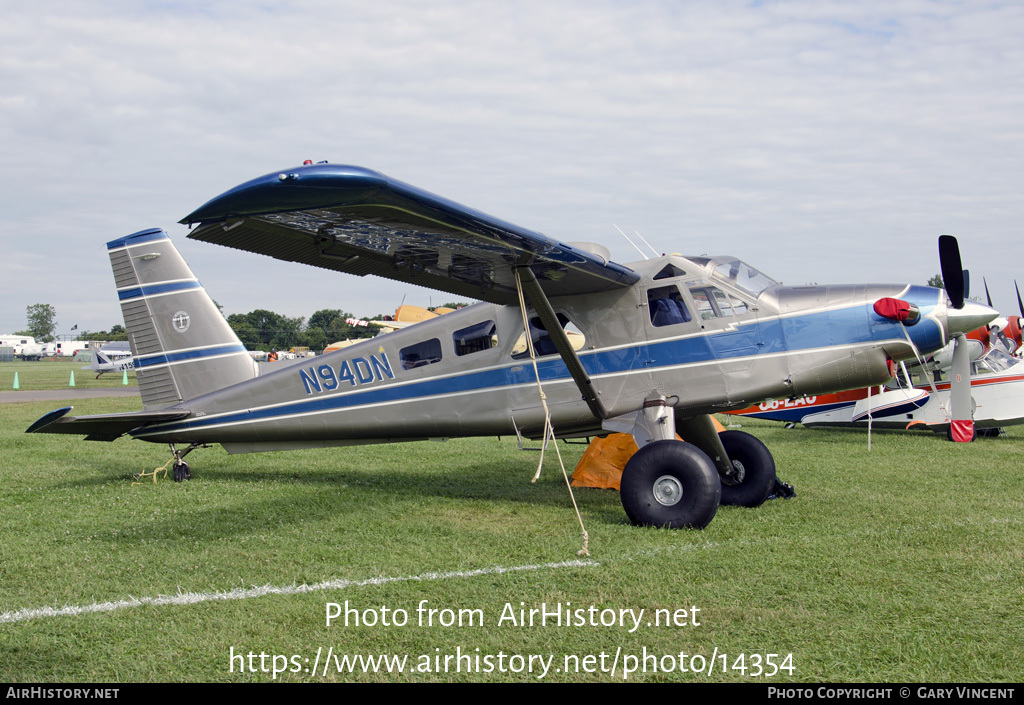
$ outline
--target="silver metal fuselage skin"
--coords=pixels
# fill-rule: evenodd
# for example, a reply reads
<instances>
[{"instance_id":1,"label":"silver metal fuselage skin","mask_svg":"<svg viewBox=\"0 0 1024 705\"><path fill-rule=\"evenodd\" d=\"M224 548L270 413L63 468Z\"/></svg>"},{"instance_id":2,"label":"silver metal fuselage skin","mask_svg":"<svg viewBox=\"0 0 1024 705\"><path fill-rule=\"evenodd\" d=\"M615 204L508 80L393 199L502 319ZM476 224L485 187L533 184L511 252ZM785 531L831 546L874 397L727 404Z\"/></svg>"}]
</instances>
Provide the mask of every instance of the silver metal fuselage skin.
<instances>
[{"instance_id":1,"label":"silver metal fuselage skin","mask_svg":"<svg viewBox=\"0 0 1024 705\"><path fill-rule=\"evenodd\" d=\"M909 285L773 286L754 296L715 274L715 261L673 255L627 265L643 277L636 285L610 292L550 299L554 310L568 318L586 338L577 354L611 416L635 412L653 390L666 396L682 417L740 408L769 399L829 392L882 383L890 377L888 360L909 359L942 347L949 338L946 293L936 288ZM530 356L511 356L524 328L519 307L480 303L328 354L289 365L264 365L261 376L171 406L192 412L185 420L147 426L133 434L149 442L220 443L231 453L483 435L542 436L544 413ZM536 364L556 433L564 437L590 435L601 430L601 420L593 415L558 354L539 355ZM676 285L693 315L690 321L655 327L649 309L648 289ZM686 285L696 282L714 285L738 304L735 315L702 317ZM495 323L496 345L459 355L452 335L488 321ZM871 307L881 297L901 298L917 306L921 317L907 326L877 315ZM436 339L441 360L405 369L403 351ZM682 275L664 278L668 264Z\"/></svg>"}]
</instances>

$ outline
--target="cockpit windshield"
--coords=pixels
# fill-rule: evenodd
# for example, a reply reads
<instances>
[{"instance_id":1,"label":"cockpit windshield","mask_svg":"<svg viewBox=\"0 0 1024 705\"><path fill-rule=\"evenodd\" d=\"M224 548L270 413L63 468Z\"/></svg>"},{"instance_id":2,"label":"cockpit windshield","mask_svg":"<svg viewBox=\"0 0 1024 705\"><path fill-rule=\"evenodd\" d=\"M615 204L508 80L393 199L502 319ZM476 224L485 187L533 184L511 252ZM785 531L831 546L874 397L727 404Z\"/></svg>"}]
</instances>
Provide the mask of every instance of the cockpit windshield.
<instances>
[{"instance_id":1,"label":"cockpit windshield","mask_svg":"<svg viewBox=\"0 0 1024 705\"><path fill-rule=\"evenodd\" d=\"M756 298L761 292L770 287L779 283L738 259L731 259L717 264L714 273L716 277L727 281L741 290L750 294Z\"/></svg>"},{"instance_id":2,"label":"cockpit windshield","mask_svg":"<svg viewBox=\"0 0 1024 705\"><path fill-rule=\"evenodd\" d=\"M983 374L993 372L1003 372L1013 367L1021 362L1018 358L1013 357L998 349L992 349L982 358L976 361L975 366L975 374Z\"/></svg>"}]
</instances>

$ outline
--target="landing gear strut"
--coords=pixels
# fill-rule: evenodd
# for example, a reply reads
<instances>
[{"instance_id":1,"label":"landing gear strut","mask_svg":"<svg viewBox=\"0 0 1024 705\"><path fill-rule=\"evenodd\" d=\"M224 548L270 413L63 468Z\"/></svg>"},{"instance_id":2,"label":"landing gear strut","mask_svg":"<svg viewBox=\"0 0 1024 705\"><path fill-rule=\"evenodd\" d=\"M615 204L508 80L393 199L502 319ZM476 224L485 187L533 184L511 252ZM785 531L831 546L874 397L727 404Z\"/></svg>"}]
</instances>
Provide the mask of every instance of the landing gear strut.
<instances>
[{"instance_id":1,"label":"landing gear strut","mask_svg":"<svg viewBox=\"0 0 1024 705\"><path fill-rule=\"evenodd\" d=\"M718 434L733 466L733 471L728 475L722 475L721 504L754 508L764 503L775 486L776 472L774 461L769 451L759 439L743 431L725 431Z\"/></svg>"}]
</instances>

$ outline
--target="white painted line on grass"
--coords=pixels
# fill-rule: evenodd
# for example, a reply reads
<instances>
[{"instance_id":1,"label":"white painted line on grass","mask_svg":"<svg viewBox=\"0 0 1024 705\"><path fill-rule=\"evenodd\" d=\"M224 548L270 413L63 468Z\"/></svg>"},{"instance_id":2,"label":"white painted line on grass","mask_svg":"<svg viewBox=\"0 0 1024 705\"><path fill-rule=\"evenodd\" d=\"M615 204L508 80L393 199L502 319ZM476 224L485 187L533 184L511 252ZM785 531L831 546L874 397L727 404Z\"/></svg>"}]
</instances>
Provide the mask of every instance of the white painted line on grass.
<instances>
[{"instance_id":1,"label":"white painted line on grass","mask_svg":"<svg viewBox=\"0 0 1024 705\"><path fill-rule=\"evenodd\" d=\"M341 579L330 580L308 585L275 586L269 585L215 592L180 592L176 595L136 598L77 606L30 608L0 613L0 624L19 622L38 618L68 616L116 611L122 609L145 606L188 605L206 602L240 600L271 595L295 595L321 591L345 589L413 581L435 581L509 573L579 567L595 567L601 564L591 560L573 560L563 562L505 567L499 566L466 571L430 572L410 576L380 577L357 581Z\"/></svg>"}]
</instances>

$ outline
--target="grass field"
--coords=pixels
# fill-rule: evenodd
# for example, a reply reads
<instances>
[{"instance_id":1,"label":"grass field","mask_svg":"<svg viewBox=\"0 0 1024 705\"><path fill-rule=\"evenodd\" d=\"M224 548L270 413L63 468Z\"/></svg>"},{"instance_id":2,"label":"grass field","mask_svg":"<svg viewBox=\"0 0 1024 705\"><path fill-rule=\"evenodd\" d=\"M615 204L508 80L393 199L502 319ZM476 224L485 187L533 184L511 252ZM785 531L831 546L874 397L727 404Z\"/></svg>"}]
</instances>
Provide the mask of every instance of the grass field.
<instances>
[{"instance_id":1,"label":"grass field","mask_svg":"<svg viewBox=\"0 0 1024 705\"><path fill-rule=\"evenodd\" d=\"M245 681L278 679L296 681L619 681L631 665L630 681L886 682L909 681L1019 682L1023 680L1022 465L1024 431L959 447L930 434L875 433L870 453L863 432L787 430L764 422L742 422L773 450L782 480L795 484L798 497L750 510L723 507L706 531L644 530L627 524L616 492L578 488L575 493L590 536L590 558L579 558L580 534L556 460L550 450L542 479L531 485L538 454L518 452L514 439L479 439L233 456L216 447L190 454L194 480L134 483L131 475L162 465L170 457L164 447L127 440L97 444L70 437L23 434L24 428L56 404L18 403L0 406L0 655L0 681ZM335 658L344 655L407 655L406 673L337 673ZM506 611L541 607L583 609L582 624L512 625ZM405 625L326 624L327 603L346 603L364 618L408 620ZM76 413L104 413L139 408L135 400L93 399L76 403ZM601 618L644 609L640 626L601 626ZM437 621L463 616L463 626L420 625L417 607L423 603ZM31 609L85 607L82 613L47 616ZM570 472L584 446L562 446ZM713 662L712 674L680 671ZM676 615L677 625L656 624L655 616ZM176 597L165 605L149 598Z\"/></svg>"},{"instance_id":2,"label":"grass field","mask_svg":"<svg viewBox=\"0 0 1024 705\"><path fill-rule=\"evenodd\" d=\"M97 379L95 373L82 368L88 366L82 363L40 361L26 362L0 362L0 391L12 391L16 373L20 390L25 391L71 388L69 384L73 375L76 388L92 389L123 386L124 376L121 372L104 374ZM128 386L138 386L134 372L128 372L127 376Z\"/></svg>"}]
</instances>

